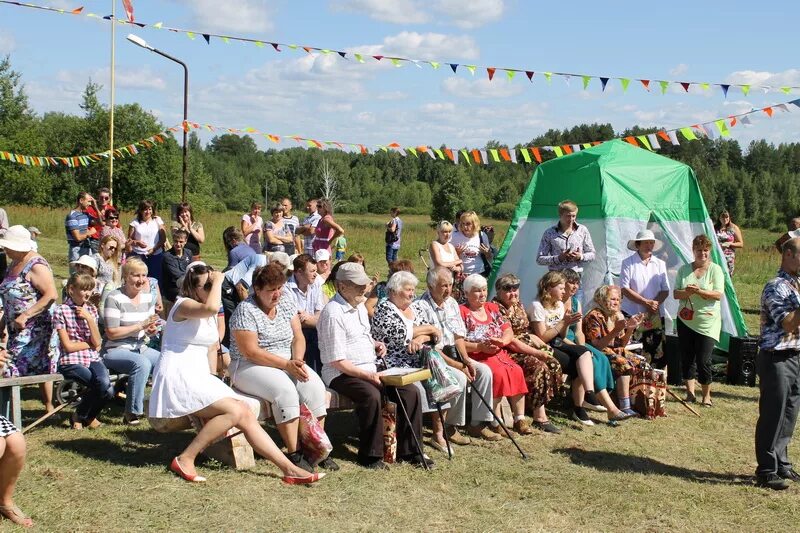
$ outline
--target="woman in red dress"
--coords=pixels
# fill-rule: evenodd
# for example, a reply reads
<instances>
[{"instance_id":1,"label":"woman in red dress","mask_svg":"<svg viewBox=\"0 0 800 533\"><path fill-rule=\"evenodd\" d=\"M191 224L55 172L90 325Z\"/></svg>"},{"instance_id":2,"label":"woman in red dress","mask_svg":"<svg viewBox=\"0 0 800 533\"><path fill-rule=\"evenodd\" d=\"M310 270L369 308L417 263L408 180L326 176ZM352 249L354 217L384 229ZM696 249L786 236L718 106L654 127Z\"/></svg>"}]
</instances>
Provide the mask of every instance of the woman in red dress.
<instances>
[{"instance_id":1,"label":"woman in red dress","mask_svg":"<svg viewBox=\"0 0 800 533\"><path fill-rule=\"evenodd\" d=\"M533 430L524 416L525 396L528 391L523 370L507 353L506 348L513 340L513 331L509 322L503 317L495 303L487 302L487 280L479 274L472 274L465 279L463 286L467 304L459 307L466 326L467 334L465 338L465 344L470 357L489 366L493 377L493 396L495 412L501 417L498 407L503 397L507 397L514 416L513 430L523 435L531 434ZM498 426L491 426L492 430L504 436L506 435Z\"/></svg>"}]
</instances>

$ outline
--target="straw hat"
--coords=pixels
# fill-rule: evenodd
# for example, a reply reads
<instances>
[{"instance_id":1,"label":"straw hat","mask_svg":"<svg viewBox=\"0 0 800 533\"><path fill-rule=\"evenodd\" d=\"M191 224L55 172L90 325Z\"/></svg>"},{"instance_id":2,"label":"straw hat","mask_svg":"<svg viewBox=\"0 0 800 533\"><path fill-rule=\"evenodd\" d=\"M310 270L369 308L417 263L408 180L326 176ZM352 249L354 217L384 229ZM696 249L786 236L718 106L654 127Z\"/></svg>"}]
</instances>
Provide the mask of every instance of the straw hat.
<instances>
[{"instance_id":1,"label":"straw hat","mask_svg":"<svg viewBox=\"0 0 800 533\"><path fill-rule=\"evenodd\" d=\"M654 241L655 245L654 249L659 249L663 243L657 239L655 237L654 233L650 230L645 229L638 232L635 238L628 241L627 248L632 251L637 251L636 243L642 241Z\"/></svg>"},{"instance_id":2,"label":"straw hat","mask_svg":"<svg viewBox=\"0 0 800 533\"><path fill-rule=\"evenodd\" d=\"M30 232L23 225L14 225L7 230L4 236L0 238L0 247L19 252L30 252L33 248L33 243Z\"/></svg>"}]
</instances>

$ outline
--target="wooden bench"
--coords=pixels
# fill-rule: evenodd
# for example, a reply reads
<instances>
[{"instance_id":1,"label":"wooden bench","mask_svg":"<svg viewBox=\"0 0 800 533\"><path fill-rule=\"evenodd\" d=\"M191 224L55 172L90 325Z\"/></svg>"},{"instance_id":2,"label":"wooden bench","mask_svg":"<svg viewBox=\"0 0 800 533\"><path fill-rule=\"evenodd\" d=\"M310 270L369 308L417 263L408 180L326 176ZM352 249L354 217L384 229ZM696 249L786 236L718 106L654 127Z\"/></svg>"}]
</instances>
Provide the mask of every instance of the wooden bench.
<instances>
[{"instance_id":1,"label":"wooden bench","mask_svg":"<svg viewBox=\"0 0 800 533\"><path fill-rule=\"evenodd\" d=\"M62 381L64 378L61 374L56 373L49 374L7 378L0 378L0 413L11 421L18 429L22 430L22 419L21 398L20 391L21 387L29 385L36 385L44 383Z\"/></svg>"}]
</instances>

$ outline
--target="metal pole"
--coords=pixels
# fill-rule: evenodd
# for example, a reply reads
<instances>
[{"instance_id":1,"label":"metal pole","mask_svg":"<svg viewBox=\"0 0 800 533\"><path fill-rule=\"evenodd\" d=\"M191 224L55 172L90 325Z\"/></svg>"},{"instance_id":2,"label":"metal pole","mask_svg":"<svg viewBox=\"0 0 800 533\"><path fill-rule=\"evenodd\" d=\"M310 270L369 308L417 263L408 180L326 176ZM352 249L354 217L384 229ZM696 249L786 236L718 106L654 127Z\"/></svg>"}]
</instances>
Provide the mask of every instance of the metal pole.
<instances>
[{"instance_id":1,"label":"metal pole","mask_svg":"<svg viewBox=\"0 0 800 533\"><path fill-rule=\"evenodd\" d=\"M187 145L188 125L188 67L184 62L156 48L152 48L152 51L181 65L184 70L184 89L183 112L183 146L182 150L183 154L182 169L182 202L186 202L188 179L188 147Z\"/></svg>"},{"instance_id":2,"label":"metal pole","mask_svg":"<svg viewBox=\"0 0 800 533\"><path fill-rule=\"evenodd\" d=\"M115 97L115 31L116 25L115 10L116 0L112 0L111 37L111 83L110 106L109 131L109 140L110 150L109 165L108 184L110 201L116 204L113 200L113 179L114 157L114 119Z\"/></svg>"}]
</instances>

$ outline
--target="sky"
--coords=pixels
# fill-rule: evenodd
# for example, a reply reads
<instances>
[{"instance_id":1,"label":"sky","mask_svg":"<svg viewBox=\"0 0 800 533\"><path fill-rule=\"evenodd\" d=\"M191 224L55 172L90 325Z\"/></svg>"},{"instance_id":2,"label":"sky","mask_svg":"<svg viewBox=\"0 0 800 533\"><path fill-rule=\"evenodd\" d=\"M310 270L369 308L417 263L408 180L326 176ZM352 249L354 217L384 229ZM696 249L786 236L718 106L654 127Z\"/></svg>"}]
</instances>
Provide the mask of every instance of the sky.
<instances>
[{"instance_id":1,"label":"sky","mask_svg":"<svg viewBox=\"0 0 800 533\"><path fill-rule=\"evenodd\" d=\"M800 3L783 0L711 2L693 1L533 2L518 0L224 0L132 0L136 21L198 31L197 39L164 30L116 25L116 103L138 103L168 127L179 124L182 116L182 71L178 65L128 42L124 36L133 32L153 46L185 61L189 67L189 120L229 128L253 127L261 132L375 146L397 142L404 146L421 145L480 148L492 139L510 145L527 142L551 128L564 129L581 123L610 122L617 131L633 125L677 128L799 98L800 89L789 94L752 90L747 98L733 88L725 99L720 89L672 87L664 96L656 86L649 94L634 80L625 94L613 80L603 93L596 78L585 91L581 78L545 80L541 72L571 72L590 75L682 81L800 86L800 71L792 45ZM9 54L13 68L20 73L33 110L40 114L52 111L80 114L81 94L89 80L102 84L101 102L110 102L110 22L0 4L0 54ZM738 126L730 132L743 146L760 137L775 143L797 142L800 137L800 108L791 105L792 113L759 114L750 126ZM510 82L499 70L492 83L480 68L473 76L464 68L404 65L399 69L387 61L358 63L351 54L357 52L369 55L393 55L429 61L514 68L535 71L532 83L521 72ZM212 39L210 45L198 34L208 32L345 51L349 58L274 48ZM112 0L32 0L39 4L70 10L83 6L83 13L111 14ZM254 137L260 147L275 146L262 137ZM117 17L124 17L121 0L117 0ZM206 143L213 134L205 133L200 137Z\"/></svg>"}]
</instances>

